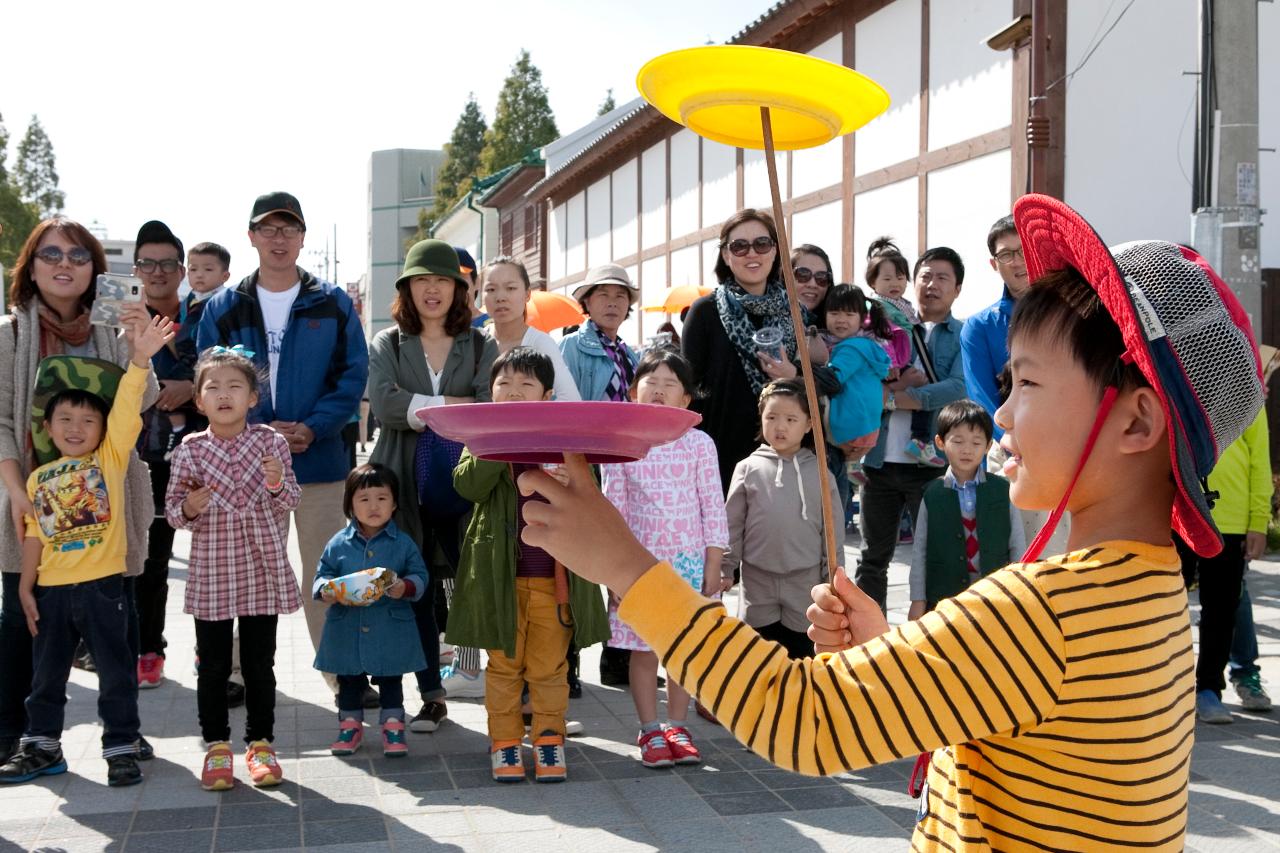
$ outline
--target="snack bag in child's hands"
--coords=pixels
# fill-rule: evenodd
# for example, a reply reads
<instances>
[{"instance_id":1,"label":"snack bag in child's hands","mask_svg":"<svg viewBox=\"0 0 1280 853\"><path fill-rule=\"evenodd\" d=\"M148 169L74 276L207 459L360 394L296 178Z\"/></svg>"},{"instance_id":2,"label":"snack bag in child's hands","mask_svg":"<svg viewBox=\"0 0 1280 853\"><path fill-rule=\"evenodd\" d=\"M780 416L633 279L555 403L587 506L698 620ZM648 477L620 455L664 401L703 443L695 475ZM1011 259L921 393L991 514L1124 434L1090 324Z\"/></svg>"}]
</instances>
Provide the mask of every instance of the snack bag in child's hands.
<instances>
[{"instance_id":1,"label":"snack bag in child's hands","mask_svg":"<svg viewBox=\"0 0 1280 853\"><path fill-rule=\"evenodd\" d=\"M388 589L397 582L398 578L395 572L386 568L377 567L359 571L332 579L326 582L322 588L332 592L336 603L348 606L368 606L379 600Z\"/></svg>"}]
</instances>

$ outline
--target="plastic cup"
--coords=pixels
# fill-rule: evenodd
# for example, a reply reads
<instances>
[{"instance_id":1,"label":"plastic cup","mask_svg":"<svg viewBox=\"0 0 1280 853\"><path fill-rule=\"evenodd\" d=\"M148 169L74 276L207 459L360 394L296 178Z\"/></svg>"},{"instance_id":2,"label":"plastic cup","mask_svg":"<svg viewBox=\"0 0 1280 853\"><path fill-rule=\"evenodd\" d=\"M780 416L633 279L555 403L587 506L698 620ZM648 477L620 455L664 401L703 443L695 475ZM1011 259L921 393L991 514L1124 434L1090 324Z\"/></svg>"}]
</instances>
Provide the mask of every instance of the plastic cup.
<instances>
[{"instance_id":1,"label":"plastic cup","mask_svg":"<svg viewBox=\"0 0 1280 853\"><path fill-rule=\"evenodd\" d=\"M781 330L775 327L769 326L756 331L753 335L753 340L757 352L761 352L776 360L783 359L782 347L783 335Z\"/></svg>"}]
</instances>

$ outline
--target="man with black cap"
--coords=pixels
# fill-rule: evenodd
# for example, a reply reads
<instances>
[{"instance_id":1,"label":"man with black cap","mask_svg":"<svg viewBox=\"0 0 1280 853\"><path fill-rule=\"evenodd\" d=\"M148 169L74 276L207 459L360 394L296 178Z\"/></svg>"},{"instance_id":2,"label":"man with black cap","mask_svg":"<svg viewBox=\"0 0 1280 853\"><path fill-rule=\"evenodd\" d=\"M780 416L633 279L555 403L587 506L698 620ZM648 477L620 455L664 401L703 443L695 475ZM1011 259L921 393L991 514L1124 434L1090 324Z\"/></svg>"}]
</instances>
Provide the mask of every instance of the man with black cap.
<instances>
[{"instance_id":1,"label":"man with black cap","mask_svg":"<svg viewBox=\"0 0 1280 853\"><path fill-rule=\"evenodd\" d=\"M248 237L259 258L259 268L233 288L225 288L208 300L199 324L197 340L200 351L215 345L241 345L252 353L253 362L268 372L269 380L249 418L251 422L268 423L287 439L292 453L293 470L302 489L301 503L293 513L302 564L302 588L310 589L323 548L333 534L344 527L343 486L349 467L341 432L358 408L368 379L368 352L359 316L344 289L321 280L297 266L307 227L298 199L286 192L273 192L257 197L251 212ZM325 604L308 599L303 608L313 645L318 644L324 623ZM336 694L336 681L330 673L324 677Z\"/></svg>"},{"instance_id":2,"label":"man with black cap","mask_svg":"<svg viewBox=\"0 0 1280 853\"><path fill-rule=\"evenodd\" d=\"M149 465L156 516L150 526L144 570L134 583L138 625L137 662L138 687L144 689L158 687L163 679L166 643L163 635L167 601L169 565L175 533L164 518L164 501L169 479L168 455L179 441L183 431L193 425L198 416L192 404L193 373L196 356L194 329L189 322L187 328L178 328L176 336L151 359L161 389L155 405L143 413L143 427L137 446L140 457ZM162 315L176 322L180 310L179 287L185 274L183 244L165 223L152 219L141 226L135 242L133 274L142 280L146 305L151 316Z\"/></svg>"}]
</instances>

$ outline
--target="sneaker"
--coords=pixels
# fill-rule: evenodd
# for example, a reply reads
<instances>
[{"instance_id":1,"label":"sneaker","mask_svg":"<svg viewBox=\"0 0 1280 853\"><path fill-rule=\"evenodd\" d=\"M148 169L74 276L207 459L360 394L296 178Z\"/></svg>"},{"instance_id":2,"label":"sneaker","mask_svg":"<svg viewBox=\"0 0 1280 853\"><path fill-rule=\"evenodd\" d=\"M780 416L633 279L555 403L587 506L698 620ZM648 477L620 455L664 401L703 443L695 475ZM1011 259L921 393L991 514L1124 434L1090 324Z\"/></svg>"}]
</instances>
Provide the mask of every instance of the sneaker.
<instances>
[{"instance_id":1,"label":"sneaker","mask_svg":"<svg viewBox=\"0 0 1280 853\"><path fill-rule=\"evenodd\" d=\"M254 787L269 787L279 785L283 780L283 774L277 759L276 754L270 743L264 740L258 740L250 744L246 752L246 764Z\"/></svg>"},{"instance_id":2,"label":"sneaker","mask_svg":"<svg viewBox=\"0 0 1280 853\"><path fill-rule=\"evenodd\" d=\"M22 746L0 770L0 784L9 784L26 782L44 775L56 775L66 772L67 765L60 747L44 748L35 743L29 743Z\"/></svg>"},{"instance_id":3,"label":"sneaker","mask_svg":"<svg viewBox=\"0 0 1280 853\"><path fill-rule=\"evenodd\" d=\"M405 738L405 725L400 719L390 718L382 726L382 744L384 756L390 758L407 756L408 750Z\"/></svg>"},{"instance_id":4,"label":"sneaker","mask_svg":"<svg viewBox=\"0 0 1280 853\"><path fill-rule=\"evenodd\" d=\"M535 761L535 781L541 783L548 782L564 782L567 777L566 759L563 736L546 730L533 743Z\"/></svg>"},{"instance_id":5,"label":"sneaker","mask_svg":"<svg viewBox=\"0 0 1280 853\"><path fill-rule=\"evenodd\" d=\"M227 681L227 697L228 707L233 708L242 706L245 701L245 689L244 685L234 681Z\"/></svg>"},{"instance_id":6,"label":"sneaker","mask_svg":"<svg viewBox=\"0 0 1280 853\"><path fill-rule=\"evenodd\" d=\"M358 751L363 739L363 722L353 718L346 718L341 721L338 736L329 748L332 756L349 756Z\"/></svg>"},{"instance_id":7,"label":"sneaker","mask_svg":"<svg viewBox=\"0 0 1280 853\"><path fill-rule=\"evenodd\" d=\"M114 756L107 759L108 769L108 786L113 787L125 787L140 783L143 779L143 775L139 766L136 755L127 754Z\"/></svg>"},{"instance_id":8,"label":"sneaker","mask_svg":"<svg viewBox=\"0 0 1280 853\"><path fill-rule=\"evenodd\" d=\"M490 752L492 776L495 781L504 783L521 782L525 780L525 774L521 751L521 740L516 740L492 741Z\"/></svg>"},{"instance_id":9,"label":"sneaker","mask_svg":"<svg viewBox=\"0 0 1280 853\"><path fill-rule=\"evenodd\" d=\"M154 748L146 738L140 735L136 743L136 758L140 761L148 761L154 759L155 755Z\"/></svg>"},{"instance_id":10,"label":"sneaker","mask_svg":"<svg viewBox=\"0 0 1280 853\"><path fill-rule=\"evenodd\" d=\"M139 657L137 664L137 677L139 689L152 689L158 687L163 679L164 659L155 653L148 653Z\"/></svg>"},{"instance_id":11,"label":"sneaker","mask_svg":"<svg viewBox=\"0 0 1280 853\"><path fill-rule=\"evenodd\" d=\"M205 756L200 782L202 789L209 791L221 791L231 789L234 785L233 762L233 752L229 742L224 741L211 744Z\"/></svg>"},{"instance_id":12,"label":"sneaker","mask_svg":"<svg viewBox=\"0 0 1280 853\"><path fill-rule=\"evenodd\" d=\"M87 646L82 640L78 646L72 663L73 667L80 669L84 671L93 673L97 671L92 655Z\"/></svg>"},{"instance_id":13,"label":"sneaker","mask_svg":"<svg viewBox=\"0 0 1280 853\"><path fill-rule=\"evenodd\" d=\"M640 759L643 766L651 768L663 768L672 767L675 761L670 747L661 729L656 729L647 732L641 731L637 738L637 744L640 749Z\"/></svg>"},{"instance_id":14,"label":"sneaker","mask_svg":"<svg viewBox=\"0 0 1280 853\"><path fill-rule=\"evenodd\" d=\"M1232 678L1231 682L1235 689L1244 709L1251 711L1270 711L1272 707L1271 699L1262 687L1259 673L1255 671L1238 678Z\"/></svg>"},{"instance_id":15,"label":"sneaker","mask_svg":"<svg viewBox=\"0 0 1280 853\"><path fill-rule=\"evenodd\" d=\"M688 729L682 726L669 726L662 732L675 764L682 765L693 765L702 763L700 751L694 744Z\"/></svg>"},{"instance_id":16,"label":"sneaker","mask_svg":"<svg viewBox=\"0 0 1280 853\"><path fill-rule=\"evenodd\" d=\"M1232 716L1222 703L1218 695L1213 690L1201 690L1196 693L1196 715L1200 721L1209 724L1228 724L1233 722Z\"/></svg>"},{"instance_id":17,"label":"sneaker","mask_svg":"<svg viewBox=\"0 0 1280 853\"><path fill-rule=\"evenodd\" d=\"M434 700L425 702L420 712L410 720L409 729L416 733L429 733L434 732L439 728L440 724L447 716L447 708L443 701Z\"/></svg>"},{"instance_id":18,"label":"sneaker","mask_svg":"<svg viewBox=\"0 0 1280 853\"><path fill-rule=\"evenodd\" d=\"M473 698L482 699L485 695L485 680L483 671L473 675L450 667L442 680L442 684L449 698Z\"/></svg>"}]
</instances>

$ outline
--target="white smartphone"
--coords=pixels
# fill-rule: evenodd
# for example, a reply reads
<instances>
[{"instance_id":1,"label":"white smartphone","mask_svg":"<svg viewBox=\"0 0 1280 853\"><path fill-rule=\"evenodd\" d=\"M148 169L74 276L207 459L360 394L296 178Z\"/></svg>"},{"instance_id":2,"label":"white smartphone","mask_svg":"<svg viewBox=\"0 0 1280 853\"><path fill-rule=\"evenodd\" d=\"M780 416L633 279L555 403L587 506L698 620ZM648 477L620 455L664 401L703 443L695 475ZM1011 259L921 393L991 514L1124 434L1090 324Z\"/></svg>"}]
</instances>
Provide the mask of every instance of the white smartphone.
<instances>
[{"instance_id":1,"label":"white smartphone","mask_svg":"<svg viewBox=\"0 0 1280 853\"><path fill-rule=\"evenodd\" d=\"M91 313L91 324L120 328L124 327L119 318L122 310L126 305L141 303L144 297L142 281L137 277L125 275L101 274L96 279L96 294Z\"/></svg>"}]
</instances>

